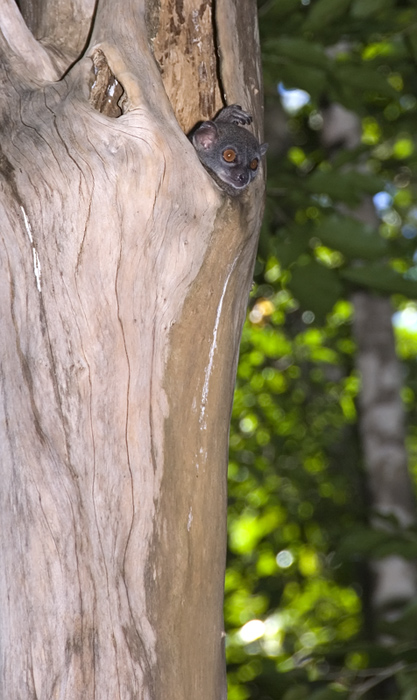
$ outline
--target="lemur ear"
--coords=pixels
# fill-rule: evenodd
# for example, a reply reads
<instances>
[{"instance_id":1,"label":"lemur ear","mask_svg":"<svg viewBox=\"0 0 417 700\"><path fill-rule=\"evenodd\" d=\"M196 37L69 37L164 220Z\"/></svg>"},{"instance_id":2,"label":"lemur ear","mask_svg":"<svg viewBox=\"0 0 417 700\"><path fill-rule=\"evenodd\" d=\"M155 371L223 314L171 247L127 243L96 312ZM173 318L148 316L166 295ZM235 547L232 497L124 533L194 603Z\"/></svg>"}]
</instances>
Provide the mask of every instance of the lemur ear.
<instances>
[{"instance_id":1,"label":"lemur ear","mask_svg":"<svg viewBox=\"0 0 417 700\"><path fill-rule=\"evenodd\" d=\"M268 148L269 144L268 143L264 143L260 145L260 153L262 157L266 152Z\"/></svg>"},{"instance_id":2,"label":"lemur ear","mask_svg":"<svg viewBox=\"0 0 417 700\"><path fill-rule=\"evenodd\" d=\"M217 140L218 136L217 126L211 121L204 121L201 125L195 132L193 135L193 143L196 148L200 148L204 150L209 150L214 144Z\"/></svg>"}]
</instances>

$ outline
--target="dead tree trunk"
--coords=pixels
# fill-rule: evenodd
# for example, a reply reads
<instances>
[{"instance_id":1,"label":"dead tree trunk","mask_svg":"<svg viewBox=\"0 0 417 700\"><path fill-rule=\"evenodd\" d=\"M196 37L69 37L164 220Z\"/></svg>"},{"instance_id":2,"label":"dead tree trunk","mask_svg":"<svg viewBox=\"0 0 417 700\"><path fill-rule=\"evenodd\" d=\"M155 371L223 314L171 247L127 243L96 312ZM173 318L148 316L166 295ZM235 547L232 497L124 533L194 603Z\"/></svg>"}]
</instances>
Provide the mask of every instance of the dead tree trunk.
<instances>
[{"instance_id":1,"label":"dead tree trunk","mask_svg":"<svg viewBox=\"0 0 417 700\"><path fill-rule=\"evenodd\" d=\"M135 4L111 0L55 3L21 0L25 23L12 0L0 0L0 243L0 437L1 451L0 554L0 697L12 700L53 699L218 700L225 695L222 611L225 540L227 440L237 355L261 219L263 182L260 176L243 197L232 200L219 190L199 162L182 130L215 113L224 99L244 105L260 125L261 114L258 42L254 4L228 0L214 2L136 0Z\"/></svg>"}]
</instances>

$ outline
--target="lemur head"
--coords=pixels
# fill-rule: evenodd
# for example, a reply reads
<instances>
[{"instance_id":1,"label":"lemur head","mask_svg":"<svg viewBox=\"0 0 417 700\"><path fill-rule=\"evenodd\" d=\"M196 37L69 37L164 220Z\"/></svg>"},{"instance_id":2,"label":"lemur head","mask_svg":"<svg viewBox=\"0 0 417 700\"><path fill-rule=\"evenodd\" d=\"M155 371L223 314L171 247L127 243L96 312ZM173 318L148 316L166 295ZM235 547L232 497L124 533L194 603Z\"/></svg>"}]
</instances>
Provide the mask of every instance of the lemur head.
<instances>
[{"instance_id":1,"label":"lemur head","mask_svg":"<svg viewBox=\"0 0 417 700\"><path fill-rule=\"evenodd\" d=\"M267 150L268 144L259 144L256 138L246 129L237 123L249 123L252 119L239 107L234 105L223 110L214 121L205 121L192 133L192 140L201 161L207 169L216 175L221 181L227 185L224 189L233 195L240 194L255 177L262 157Z\"/></svg>"}]
</instances>

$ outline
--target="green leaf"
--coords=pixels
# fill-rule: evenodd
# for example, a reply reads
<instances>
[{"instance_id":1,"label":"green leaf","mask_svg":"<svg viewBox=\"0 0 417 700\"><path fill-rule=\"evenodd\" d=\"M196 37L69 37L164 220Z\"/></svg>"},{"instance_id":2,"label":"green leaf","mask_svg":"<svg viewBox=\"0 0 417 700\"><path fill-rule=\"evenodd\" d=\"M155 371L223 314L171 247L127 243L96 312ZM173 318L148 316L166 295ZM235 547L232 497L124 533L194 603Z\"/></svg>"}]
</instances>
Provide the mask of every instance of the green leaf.
<instances>
[{"instance_id":1,"label":"green leaf","mask_svg":"<svg viewBox=\"0 0 417 700\"><path fill-rule=\"evenodd\" d=\"M306 185L309 190L316 193L321 194L325 193L334 200L345 202L351 206L355 206L362 201L364 193L374 195L383 188L383 183L380 178L370 175L366 175L353 171L345 173L337 172L333 171L316 171L309 177Z\"/></svg>"},{"instance_id":2,"label":"green leaf","mask_svg":"<svg viewBox=\"0 0 417 700\"><path fill-rule=\"evenodd\" d=\"M401 695L401 700L417 700L417 688L415 687L407 689L405 693Z\"/></svg>"},{"instance_id":3,"label":"green leaf","mask_svg":"<svg viewBox=\"0 0 417 700\"><path fill-rule=\"evenodd\" d=\"M344 698L348 698L349 694L347 690L342 688L337 690L329 686L325 687L309 695L309 700L343 700Z\"/></svg>"},{"instance_id":4,"label":"green leaf","mask_svg":"<svg viewBox=\"0 0 417 700\"><path fill-rule=\"evenodd\" d=\"M369 557L373 559L382 559L392 555L396 555L411 560L415 559L417 552L417 543L415 538L408 533L400 532L390 532L379 530L374 530L365 528L358 528L349 534L342 540L339 551L339 556L355 557L359 554L365 557Z\"/></svg>"},{"instance_id":5,"label":"green leaf","mask_svg":"<svg viewBox=\"0 0 417 700\"><path fill-rule=\"evenodd\" d=\"M282 700L307 700L310 695L310 690L308 685L304 684L302 685L298 685L291 688L284 694Z\"/></svg>"},{"instance_id":6,"label":"green leaf","mask_svg":"<svg viewBox=\"0 0 417 700\"><path fill-rule=\"evenodd\" d=\"M308 179L306 183L307 189L311 192L319 194L325 194L335 201L342 201L347 203L352 206L358 203L360 199L355 187L351 180L347 179L345 175L336 174L332 171L328 172L315 171Z\"/></svg>"},{"instance_id":7,"label":"green leaf","mask_svg":"<svg viewBox=\"0 0 417 700\"><path fill-rule=\"evenodd\" d=\"M352 6L351 11L351 15L356 18L360 18L360 19L369 17L387 9L390 9L393 5L393 0L354 0Z\"/></svg>"},{"instance_id":8,"label":"green leaf","mask_svg":"<svg viewBox=\"0 0 417 700\"><path fill-rule=\"evenodd\" d=\"M329 26L332 22L337 21L345 14L351 4L351 0L316 0L312 6L307 19L304 25L304 30L314 30L319 29L323 26Z\"/></svg>"},{"instance_id":9,"label":"green leaf","mask_svg":"<svg viewBox=\"0 0 417 700\"><path fill-rule=\"evenodd\" d=\"M310 236L306 232L295 227L285 229L280 232L280 238L274 243L274 251L282 267L286 268L293 264L304 253L309 252L310 248L309 244Z\"/></svg>"},{"instance_id":10,"label":"green leaf","mask_svg":"<svg viewBox=\"0 0 417 700\"><path fill-rule=\"evenodd\" d=\"M314 261L310 261L307 265L299 266L295 266L291 271L291 279L288 286L297 300L299 301L303 309L311 310L315 315L318 320L323 320L325 316L332 308L342 294L342 287L338 275L335 271L325 267Z\"/></svg>"},{"instance_id":11,"label":"green leaf","mask_svg":"<svg viewBox=\"0 0 417 700\"><path fill-rule=\"evenodd\" d=\"M313 66L324 69L328 66L329 60L321 46L315 43L298 38L284 37L280 37L277 39L271 39L264 42L262 46L263 50L272 50L275 56L280 56L284 57L292 62L296 62L304 65Z\"/></svg>"},{"instance_id":12,"label":"green leaf","mask_svg":"<svg viewBox=\"0 0 417 700\"><path fill-rule=\"evenodd\" d=\"M295 13L300 7L300 0L280 0L280 2L273 4L272 9L268 2L266 5L269 11L263 12L261 7L259 10L259 15L262 22L267 22L271 19L275 20L283 18L286 15Z\"/></svg>"},{"instance_id":13,"label":"green leaf","mask_svg":"<svg viewBox=\"0 0 417 700\"><path fill-rule=\"evenodd\" d=\"M398 93L388 82L382 74L368 66L342 63L334 64L334 80L358 90L365 92L379 93L390 98L398 99Z\"/></svg>"},{"instance_id":14,"label":"green leaf","mask_svg":"<svg viewBox=\"0 0 417 700\"><path fill-rule=\"evenodd\" d=\"M358 285L366 287L389 294L403 294L412 299L417 299L417 281L405 279L403 275L395 271L387 265L379 263L375 263L355 268L350 268L340 271L340 275L345 279Z\"/></svg>"},{"instance_id":15,"label":"green leaf","mask_svg":"<svg viewBox=\"0 0 417 700\"><path fill-rule=\"evenodd\" d=\"M397 681L401 691L403 691L401 694L401 700L417 700L417 672L407 672L407 669L402 670L396 675Z\"/></svg>"},{"instance_id":16,"label":"green leaf","mask_svg":"<svg viewBox=\"0 0 417 700\"><path fill-rule=\"evenodd\" d=\"M381 238L375 229L367 226L353 218L349 217L342 217L334 214L325 218L318 229L317 234L321 241L329 247L338 250L346 257L350 259L362 259L373 260L381 257L387 253L388 245L385 239Z\"/></svg>"},{"instance_id":17,"label":"green leaf","mask_svg":"<svg viewBox=\"0 0 417 700\"><path fill-rule=\"evenodd\" d=\"M363 528L358 528L357 530L345 536L340 546L339 554L342 558L346 556L356 557L360 554L369 556L378 547L385 542L387 536L384 532Z\"/></svg>"},{"instance_id":18,"label":"green leaf","mask_svg":"<svg viewBox=\"0 0 417 700\"><path fill-rule=\"evenodd\" d=\"M277 76L284 84L287 89L291 89L296 88L304 90L317 99L324 90L327 80L326 74L323 70L316 67L309 67L295 63L280 66L277 72Z\"/></svg>"}]
</instances>

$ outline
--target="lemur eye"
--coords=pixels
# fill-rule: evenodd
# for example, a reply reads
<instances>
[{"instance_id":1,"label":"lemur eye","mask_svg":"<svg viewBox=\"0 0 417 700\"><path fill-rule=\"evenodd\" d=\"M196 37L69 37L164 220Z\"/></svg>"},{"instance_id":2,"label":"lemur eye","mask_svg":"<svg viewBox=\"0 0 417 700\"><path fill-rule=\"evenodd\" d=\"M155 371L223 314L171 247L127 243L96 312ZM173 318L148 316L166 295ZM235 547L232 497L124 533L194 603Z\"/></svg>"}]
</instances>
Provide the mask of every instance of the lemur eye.
<instances>
[{"instance_id":1,"label":"lemur eye","mask_svg":"<svg viewBox=\"0 0 417 700\"><path fill-rule=\"evenodd\" d=\"M226 162L231 163L235 161L237 155L235 150L234 150L230 148L225 150L222 154L223 158Z\"/></svg>"},{"instance_id":2,"label":"lemur eye","mask_svg":"<svg viewBox=\"0 0 417 700\"><path fill-rule=\"evenodd\" d=\"M258 164L259 162L257 158L254 158L250 163L249 165L250 169L254 171L255 170L258 168Z\"/></svg>"}]
</instances>

